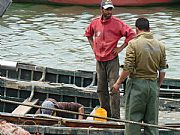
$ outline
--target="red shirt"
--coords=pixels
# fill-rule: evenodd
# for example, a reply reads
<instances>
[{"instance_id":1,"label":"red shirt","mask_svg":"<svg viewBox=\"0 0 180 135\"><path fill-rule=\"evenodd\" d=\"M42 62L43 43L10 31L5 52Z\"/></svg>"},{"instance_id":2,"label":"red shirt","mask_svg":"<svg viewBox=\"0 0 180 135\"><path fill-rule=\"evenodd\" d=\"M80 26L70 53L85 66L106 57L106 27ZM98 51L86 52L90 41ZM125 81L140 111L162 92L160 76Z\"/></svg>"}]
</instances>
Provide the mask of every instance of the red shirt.
<instances>
[{"instance_id":1,"label":"red shirt","mask_svg":"<svg viewBox=\"0 0 180 135\"><path fill-rule=\"evenodd\" d=\"M113 49L117 47L118 42L122 36L126 38L125 41L127 43L133 38L135 34L134 32L129 26L119 19L113 16L110 19L106 20L105 21L100 18L102 17L99 17L93 20L87 28L85 32L85 36L87 37L91 37L94 36L93 50L95 54L96 60L101 61L108 61L113 59L118 56L112 53Z\"/></svg>"}]
</instances>

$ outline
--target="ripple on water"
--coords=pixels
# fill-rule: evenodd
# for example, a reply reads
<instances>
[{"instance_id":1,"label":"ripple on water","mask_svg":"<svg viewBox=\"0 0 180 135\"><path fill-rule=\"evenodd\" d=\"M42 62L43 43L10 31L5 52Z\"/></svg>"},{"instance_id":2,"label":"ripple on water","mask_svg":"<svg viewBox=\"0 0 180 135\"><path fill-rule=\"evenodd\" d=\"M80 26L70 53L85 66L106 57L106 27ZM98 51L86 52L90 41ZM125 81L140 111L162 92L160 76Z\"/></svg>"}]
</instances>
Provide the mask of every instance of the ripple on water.
<instances>
[{"instance_id":1,"label":"ripple on water","mask_svg":"<svg viewBox=\"0 0 180 135\"><path fill-rule=\"evenodd\" d=\"M100 14L99 8L75 7L77 6L66 7L42 5L36 5L30 4L26 5L22 4L13 4L8 10L5 15L1 20L0 25L1 25L0 30L1 45L0 49L1 53L0 55L0 59L33 63L38 65L64 69L75 70L79 69L84 70L95 70L95 60L94 55L90 46L87 40L84 36L84 32L91 19L95 17ZM180 58L179 51L180 53L180 15L179 8L160 7L134 8L129 8L115 7L114 12L115 16L121 19L134 28L134 24L136 19L141 16L149 18L151 26L152 32L154 33L155 37L162 41L166 45L167 51L167 59L170 66L167 72L167 77L180 78L180 76L176 74L180 72L179 64ZM120 54L120 62L122 65L123 59L124 61L125 50ZM119 45L123 43L123 39L119 43Z\"/></svg>"}]
</instances>

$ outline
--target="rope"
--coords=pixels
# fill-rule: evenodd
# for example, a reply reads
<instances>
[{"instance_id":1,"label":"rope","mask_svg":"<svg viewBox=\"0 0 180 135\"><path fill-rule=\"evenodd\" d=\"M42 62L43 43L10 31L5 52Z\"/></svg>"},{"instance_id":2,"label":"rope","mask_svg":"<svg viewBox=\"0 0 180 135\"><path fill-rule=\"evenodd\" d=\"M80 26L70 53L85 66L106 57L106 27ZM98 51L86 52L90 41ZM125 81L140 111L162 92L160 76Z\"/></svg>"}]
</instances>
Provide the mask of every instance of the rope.
<instances>
[{"instance_id":1,"label":"rope","mask_svg":"<svg viewBox=\"0 0 180 135\"><path fill-rule=\"evenodd\" d=\"M33 135L41 135L41 134L38 128L38 125L35 121L31 120L27 120L23 122L22 125L25 125L27 123L25 122L30 122L34 123L35 126L36 124L36 129Z\"/></svg>"},{"instance_id":2,"label":"rope","mask_svg":"<svg viewBox=\"0 0 180 135\"><path fill-rule=\"evenodd\" d=\"M88 117L93 117L97 118L106 119L112 121L125 123L134 124L142 126L146 126L156 128L162 129L166 129L170 130L179 131L180 133L180 128L167 127L165 126L151 124L138 122L126 120L118 119L107 117L106 118L104 117L97 116L88 114L84 114L72 111L64 110L60 109L50 108L43 107L36 105L31 105L18 102L9 100L3 99L0 98L0 102L3 102L15 104L27 106L34 107L34 108L47 109L55 111L63 112L68 113L79 115L85 116Z\"/></svg>"}]
</instances>

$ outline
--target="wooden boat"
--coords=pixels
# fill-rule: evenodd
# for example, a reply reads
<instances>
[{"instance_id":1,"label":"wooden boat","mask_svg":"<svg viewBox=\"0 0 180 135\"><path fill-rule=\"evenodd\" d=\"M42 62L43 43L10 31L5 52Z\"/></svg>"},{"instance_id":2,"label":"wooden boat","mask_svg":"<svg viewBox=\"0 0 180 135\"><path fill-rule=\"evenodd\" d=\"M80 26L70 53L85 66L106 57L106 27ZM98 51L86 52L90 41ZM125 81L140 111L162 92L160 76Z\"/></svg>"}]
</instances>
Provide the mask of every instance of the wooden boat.
<instances>
[{"instance_id":1,"label":"wooden boat","mask_svg":"<svg viewBox=\"0 0 180 135\"><path fill-rule=\"evenodd\" d=\"M0 62L0 101L0 112L5 112L0 114L0 118L12 123L20 125L25 129L32 133L39 131L44 134L74 134L79 135L91 133L91 135L96 134L102 135L107 134L113 134L124 135L124 125L120 122L98 122L83 120L77 120L62 118L54 118L50 117L46 118L36 117L33 115L37 109L32 107L29 108L26 106L18 104L13 104L17 101L23 104L26 103L36 104L40 104L48 97L54 98L58 101L77 102L83 104L85 107L85 112L88 113L96 106L100 104L96 93L96 85L97 81L95 72L83 71L71 71L56 69L29 64L24 63L12 62L2 61L4 62ZM166 79L160 92L161 98L161 108L167 108L170 110L180 110L179 100L180 94L179 87L180 89L180 80L176 79ZM160 134L176 134L176 131L160 130ZM179 128L179 123L172 123L171 121L169 125L164 125L164 127L174 127ZM122 97L121 103L123 107L123 95ZM124 87L121 87L122 92ZM169 97L167 101L168 95ZM10 102L6 102L9 100Z\"/></svg>"},{"instance_id":2,"label":"wooden boat","mask_svg":"<svg viewBox=\"0 0 180 135\"><path fill-rule=\"evenodd\" d=\"M25 81L41 81L53 83L60 83L69 84L73 84L80 87L94 86L97 84L96 77L96 72L85 71L81 70L73 71L57 69L53 69L48 67L44 67L31 64L15 62L7 61L0 61L0 66L1 64L0 71L0 76L9 78L14 79Z\"/></svg>"},{"instance_id":3,"label":"wooden boat","mask_svg":"<svg viewBox=\"0 0 180 135\"><path fill-rule=\"evenodd\" d=\"M95 107L100 104L98 98L96 91L97 85L96 72L84 71L70 71L39 66L25 63L1 61L0 64L1 65L0 70L0 92L1 98L5 99L9 99L15 101L23 102L27 99L38 99L37 104L40 104L48 97L56 99L57 101L68 102L77 102L82 104L86 107L86 111L89 112ZM180 79L165 79L165 80L160 91L161 105L161 109L170 109L180 110L179 104L180 90ZM18 105L11 104L7 103L0 103L0 112L12 112ZM120 89L122 95L123 95L125 82ZM120 96L122 97L121 107L124 105L124 96ZM29 113L33 113L37 110L31 109Z\"/></svg>"},{"instance_id":4,"label":"wooden boat","mask_svg":"<svg viewBox=\"0 0 180 135\"><path fill-rule=\"evenodd\" d=\"M19 80L24 81L40 81L52 83L56 83L71 84L75 85L79 87L93 87L97 85L97 76L95 71L89 71L79 70L73 71L58 69L54 69L52 68L39 66L27 63L16 62L6 61L0 61L0 75L1 77L5 77L11 79ZM180 89L180 79L177 79L165 78L161 87L161 88L173 90L174 89ZM126 82L124 81L121 88L124 89L125 86L124 86Z\"/></svg>"},{"instance_id":5,"label":"wooden boat","mask_svg":"<svg viewBox=\"0 0 180 135\"><path fill-rule=\"evenodd\" d=\"M100 4L101 0L88 0L90 1L86 0L12 0L15 2L32 3L39 3L48 4L65 5L78 5L89 6L93 6L97 5L96 6ZM176 0L148 0L150 1L144 0L137 0L139 1L135 0L112 0L113 4L116 6L143 6L147 5L166 4L177 3L180 1Z\"/></svg>"},{"instance_id":6,"label":"wooden boat","mask_svg":"<svg viewBox=\"0 0 180 135\"><path fill-rule=\"evenodd\" d=\"M76 127L86 127L103 128L115 128L124 129L124 123L118 122L112 122L114 121L109 122L105 122L89 120L83 120L73 119L57 117L50 116L44 115L36 115L30 114L22 115L7 113L0 113L0 119L2 119L15 124L19 124L25 123L27 125L34 125L35 122L38 125L43 125L50 126L59 124L59 126ZM17 120L18 118L18 122Z\"/></svg>"},{"instance_id":7,"label":"wooden boat","mask_svg":"<svg viewBox=\"0 0 180 135\"><path fill-rule=\"evenodd\" d=\"M70 119L57 117L49 116L41 116L41 117L33 115L13 115L10 113L0 113L0 119L7 120L5 121L10 122L19 125L28 131L35 134L40 134L42 133L46 135L47 134L52 134L57 135L61 133L62 134L85 135L89 134L94 135L96 134L101 135L108 134L119 135L123 135L124 133L124 127L125 129L124 123L120 122L107 121L107 122L96 121L84 120ZM177 135L180 130L180 129L178 129L180 126L179 124L175 124L171 125L158 125L159 128L163 128L160 130L160 134L167 135L172 134ZM171 129L169 130L163 130L165 129Z\"/></svg>"},{"instance_id":8,"label":"wooden boat","mask_svg":"<svg viewBox=\"0 0 180 135\"><path fill-rule=\"evenodd\" d=\"M78 87L74 85L68 84L58 84L43 82L39 82L35 81L31 82L23 81L12 80L8 80L1 78L0 81L0 98L5 99L22 102L26 99L34 100L35 99L39 99L38 103L40 104L48 97L56 99L57 101L68 102L77 102L82 104L88 108L85 109L91 109L98 105L99 105L99 103L97 95L94 89L90 89L81 87ZM13 104L5 103L0 102L0 112L11 112L18 106ZM33 113L37 110L33 109L29 113Z\"/></svg>"}]
</instances>

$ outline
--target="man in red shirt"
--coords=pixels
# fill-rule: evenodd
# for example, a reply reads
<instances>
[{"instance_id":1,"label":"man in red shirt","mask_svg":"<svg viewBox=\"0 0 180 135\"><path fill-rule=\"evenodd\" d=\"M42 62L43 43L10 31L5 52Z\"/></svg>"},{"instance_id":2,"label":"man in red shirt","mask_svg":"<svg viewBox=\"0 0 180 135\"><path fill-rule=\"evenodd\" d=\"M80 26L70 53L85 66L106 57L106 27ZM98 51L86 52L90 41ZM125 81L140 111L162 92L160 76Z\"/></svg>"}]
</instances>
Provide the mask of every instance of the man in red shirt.
<instances>
[{"instance_id":1,"label":"man in red shirt","mask_svg":"<svg viewBox=\"0 0 180 135\"><path fill-rule=\"evenodd\" d=\"M112 15L112 10L114 7L111 1L112 0L102 0L100 8L101 12L101 16L94 19L91 22L87 28L85 32L85 36L87 37L95 55L97 61L96 63L96 67L98 82L98 86L97 91L101 107L105 109L106 109L107 113L108 113L108 117L119 118L120 118L120 97L119 92L113 90L113 85L116 81L118 79L119 73L119 62L118 53L120 53L127 45L130 40L134 37L135 33L129 26L119 19L113 16ZM125 40L123 44L119 47L117 47L118 41L123 37L125 37ZM110 88L110 95L109 92L108 85Z\"/></svg>"}]
</instances>

